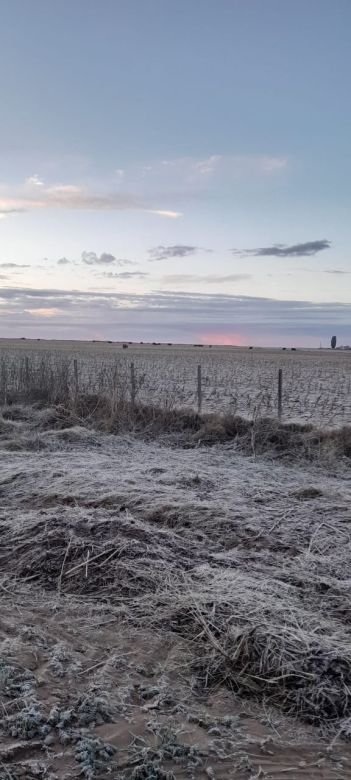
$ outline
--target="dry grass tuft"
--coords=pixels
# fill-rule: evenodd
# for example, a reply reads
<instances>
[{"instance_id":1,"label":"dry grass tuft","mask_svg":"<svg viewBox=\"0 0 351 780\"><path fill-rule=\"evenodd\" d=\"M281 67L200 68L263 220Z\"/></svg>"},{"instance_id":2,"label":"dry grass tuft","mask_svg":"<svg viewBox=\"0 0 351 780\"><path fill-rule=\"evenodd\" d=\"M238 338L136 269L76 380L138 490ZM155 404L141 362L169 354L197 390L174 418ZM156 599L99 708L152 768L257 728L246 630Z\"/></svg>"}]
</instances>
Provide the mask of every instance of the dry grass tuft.
<instances>
[{"instance_id":1,"label":"dry grass tuft","mask_svg":"<svg viewBox=\"0 0 351 780\"><path fill-rule=\"evenodd\" d=\"M256 456L269 453L283 459L302 459L334 462L342 459L351 460L351 426L328 431L309 425L282 422L269 418L245 419L236 415L198 414L187 410L163 408L132 403L125 401L112 406L109 399L95 395L79 395L73 405L59 404L55 406L36 405L37 414L33 430L46 431L62 430L62 438L69 438L68 429L72 429L71 439L74 439L74 430L92 429L117 434L129 432L147 439L163 436L172 437L173 444L184 447L207 446L234 442L239 451ZM11 441L23 415L23 407L7 405L0 420L0 436Z\"/></svg>"},{"instance_id":2,"label":"dry grass tuft","mask_svg":"<svg viewBox=\"0 0 351 780\"><path fill-rule=\"evenodd\" d=\"M346 642L343 647L340 640L336 642L317 634L313 639L306 627L283 626L268 622L227 628L226 621L232 622L232 612L218 620L215 626L210 622L207 610L194 615L193 629L197 636L201 633L203 644L202 656L194 661L194 667L205 687L217 686L224 684L238 694L259 697L269 704L281 708L290 715L319 724L328 721L335 721L348 717L351 710L350 684L351 680L351 653ZM243 604L236 607L243 622Z\"/></svg>"},{"instance_id":3,"label":"dry grass tuft","mask_svg":"<svg viewBox=\"0 0 351 780\"><path fill-rule=\"evenodd\" d=\"M220 771L237 771L242 757L236 749L243 707L273 713L278 723L291 718L295 730L336 738L349 739L351 718L351 607L349 508L350 430L326 431L264 419L246 420L236 415L205 415L126 403L113 406L99 395L77 397L74 404L6 405L0 432L0 444L6 451L0 488L0 591L4 606L0 631L0 697L5 701L0 736L10 752L13 740L38 753L48 769L53 754L69 754L68 777L102 778L111 774L126 780L200 775L212 761L229 761ZM212 703L222 695L229 709L218 713ZM194 735L188 742L183 732L191 728L202 737L200 750ZM131 736L124 754L118 740L126 731ZM254 777L259 767L245 766ZM10 454L10 443L21 445ZM36 775L26 766L27 778ZM256 758L262 747L255 742Z\"/></svg>"}]
</instances>

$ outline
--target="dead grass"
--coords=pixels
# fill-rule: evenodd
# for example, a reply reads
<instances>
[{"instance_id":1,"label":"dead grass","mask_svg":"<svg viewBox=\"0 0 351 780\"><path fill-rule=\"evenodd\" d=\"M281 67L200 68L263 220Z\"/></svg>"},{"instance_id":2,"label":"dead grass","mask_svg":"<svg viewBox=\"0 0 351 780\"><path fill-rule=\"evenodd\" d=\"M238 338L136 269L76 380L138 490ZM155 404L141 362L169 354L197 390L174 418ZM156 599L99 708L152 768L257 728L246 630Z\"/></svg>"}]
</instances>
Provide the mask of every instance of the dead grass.
<instances>
[{"instance_id":1,"label":"dead grass","mask_svg":"<svg viewBox=\"0 0 351 780\"><path fill-rule=\"evenodd\" d=\"M240 451L256 456L271 454L281 458L316 460L335 462L342 459L351 460L351 427L347 426L337 429L323 429L304 424L280 422L271 418L259 418L248 420L236 415L199 414L180 409L171 409L124 402L113 407L106 397L79 395L74 405L59 404L55 406L36 404L37 415L31 429L37 432L61 430L62 439L73 437L80 431L83 439L89 429L118 434L130 432L147 439L168 437L168 443L184 447L211 446L219 444L234 443ZM0 435L9 442L8 449L12 448L11 442L16 434L16 426L24 415L23 407L15 404L4 406L0 420ZM40 442L34 441L32 447L46 445L42 436ZM14 449L22 445L16 435Z\"/></svg>"},{"instance_id":2,"label":"dead grass","mask_svg":"<svg viewBox=\"0 0 351 780\"><path fill-rule=\"evenodd\" d=\"M343 555L347 549L342 524L333 528L323 523L312 532L309 548L305 553L304 529L309 527L308 502L322 499L323 493L318 487L290 491L290 496L300 507L300 525L298 533L289 515L279 514L272 522L272 530L244 526L240 517L234 527L203 509L200 526L194 526L198 510L161 504L151 512L146 509L132 512L117 500L108 503L78 495L38 494L26 500L26 508L38 511L23 526L1 523L0 567L6 573L12 570L14 548L16 552L15 572L19 580L40 586L60 598L71 596L98 599L124 605L126 618L133 623L179 634L197 649L191 664L199 686L205 689L224 684L241 695L256 696L294 716L318 723L338 721L351 716L351 656L348 625L339 622L350 588L343 580ZM328 560L326 552L340 533L339 558ZM200 490L201 482L199 478L183 483L182 489ZM314 536L318 532L318 551L312 553ZM245 553L252 562L247 570L243 566ZM228 553L233 547L239 557L232 559Z\"/></svg>"},{"instance_id":3,"label":"dead grass","mask_svg":"<svg viewBox=\"0 0 351 780\"><path fill-rule=\"evenodd\" d=\"M255 579L227 574L213 578L212 588L207 579L205 588L192 583L192 593L179 595L179 609L172 618L182 634L197 640L197 651L193 666L202 685L206 687L226 685L237 694L259 697L268 703L281 708L290 715L318 724L350 718L351 656L347 631L340 630L335 635L331 630L331 621L319 622L306 610L298 609L293 594L286 589L284 608L286 616L284 621L281 600L277 591L278 582L265 587L261 580L261 594L256 590L258 583Z\"/></svg>"},{"instance_id":4,"label":"dead grass","mask_svg":"<svg viewBox=\"0 0 351 780\"><path fill-rule=\"evenodd\" d=\"M218 777L258 775L260 762L248 760L249 739L240 735L242 709L274 713L273 740L287 717L295 730L329 742L349 738L351 718L351 609L349 509L349 429L333 432L267 420L248 421L236 416L201 416L180 411L127 405L113 411L96 397L77 398L76 406L5 406L0 434L0 446L7 449L0 485L0 590L4 606L0 631L0 694L4 703L2 737L7 751L13 742L28 745L44 769L27 764L24 776L16 756L6 761L14 777L48 777L125 778L205 777L204 772L215 763ZM123 717L128 725L128 746L123 751L111 727ZM34 433L46 448L7 450L9 442L33 440ZM208 703L225 691L229 704L222 714ZM149 664L148 649L157 639L164 650ZM185 724L198 730L188 742L184 736ZM143 717L140 733L136 735L136 715ZM72 764L60 768L67 755Z\"/></svg>"},{"instance_id":5,"label":"dead grass","mask_svg":"<svg viewBox=\"0 0 351 780\"><path fill-rule=\"evenodd\" d=\"M63 342L33 342L29 341L1 342L0 369L0 403L44 401L49 404L74 404L78 393L108 398L111 407L133 400L146 406L186 408L191 411L197 408L197 387L196 382L197 364L202 364L202 409L207 412L225 414L229 412L251 419L277 416L277 385L278 369L283 369L283 412L286 420L308 421L323 427L342 426L350 417L350 352L314 351L283 352L279 350L253 350L230 348L196 349L184 346L148 345L131 345L125 353L121 344L98 344ZM132 389L131 362L134 366Z\"/></svg>"}]
</instances>

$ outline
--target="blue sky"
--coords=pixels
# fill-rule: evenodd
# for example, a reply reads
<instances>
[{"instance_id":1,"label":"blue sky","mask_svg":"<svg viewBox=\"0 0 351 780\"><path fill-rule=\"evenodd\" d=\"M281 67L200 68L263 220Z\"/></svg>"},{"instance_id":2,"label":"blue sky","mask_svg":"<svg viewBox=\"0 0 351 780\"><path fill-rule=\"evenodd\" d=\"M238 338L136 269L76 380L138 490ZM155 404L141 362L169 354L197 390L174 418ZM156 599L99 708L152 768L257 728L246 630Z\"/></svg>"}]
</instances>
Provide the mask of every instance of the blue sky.
<instances>
[{"instance_id":1,"label":"blue sky","mask_svg":"<svg viewBox=\"0 0 351 780\"><path fill-rule=\"evenodd\" d=\"M320 345L335 332L342 343L351 342L350 248L351 110L349 95L351 6L349 0L263 0L50 0L1 0L0 59L1 116L0 133L0 336L27 336L274 344Z\"/></svg>"}]
</instances>

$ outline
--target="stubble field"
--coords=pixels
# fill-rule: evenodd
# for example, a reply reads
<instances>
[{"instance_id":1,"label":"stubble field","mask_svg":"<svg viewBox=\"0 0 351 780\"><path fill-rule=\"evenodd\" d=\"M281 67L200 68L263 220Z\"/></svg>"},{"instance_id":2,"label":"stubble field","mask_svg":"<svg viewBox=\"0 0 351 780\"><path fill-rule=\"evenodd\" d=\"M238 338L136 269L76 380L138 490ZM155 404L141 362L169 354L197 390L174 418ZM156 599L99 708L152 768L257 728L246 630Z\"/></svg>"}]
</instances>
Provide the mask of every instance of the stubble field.
<instances>
[{"instance_id":1,"label":"stubble field","mask_svg":"<svg viewBox=\"0 0 351 780\"><path fill-rule=\"evenodd\" d=\"M178 408L198 408L197 366L201 364L202 400L202 411L206 412L238 414L250 418L277 415L278 370L283 370L283 418L287 421L308 422L325 427L333 427L351 423L351 351L260 349L174 345L130 344L124 349L121 343L92 342L0 341L0 394L4 402L14 389L25 391L28 384L45 382L54 389L66 381L74 392L74 359L77 363L79 390L85 392L130 397L132 392L131 363L134 367L135 397L138 402Z\"/></svg>"},{"instance_id":2,"label":"stubble field","mask_svg":"<svg viewBox=\"0 0 351 780\"><path fill-rule=\"evenodd\" d=\"M252 416L251 421L229 414L200 415L175 409L175 400L163 396L162 410L155 407L157 387L163 393L173 373L178 362L192 377L199 358L224 395L225 379L233 370L265 363L267 372L282 366L279 353L218 350L94 345L64 349L25 344L2 353L2 380L7 392L0 413L0 598L0 780L109 780L212 780L347 780L351 775L351 585L350 576L351 429L344 427L329 431ZM142 363L156 377L151 408L140 403L139 394L131 404L127 379L132 359L137 374ZM284 374L315 371L310 354L284 354ZM320 371L347 375L348 355L318 355ZM75 394L72 363L78 361L79 394ZM56 402L68 379L74 385ZM95 391L88 379L95 365ZM87 380L81 393L85 365Z\"/></svg>"}]
</instances>

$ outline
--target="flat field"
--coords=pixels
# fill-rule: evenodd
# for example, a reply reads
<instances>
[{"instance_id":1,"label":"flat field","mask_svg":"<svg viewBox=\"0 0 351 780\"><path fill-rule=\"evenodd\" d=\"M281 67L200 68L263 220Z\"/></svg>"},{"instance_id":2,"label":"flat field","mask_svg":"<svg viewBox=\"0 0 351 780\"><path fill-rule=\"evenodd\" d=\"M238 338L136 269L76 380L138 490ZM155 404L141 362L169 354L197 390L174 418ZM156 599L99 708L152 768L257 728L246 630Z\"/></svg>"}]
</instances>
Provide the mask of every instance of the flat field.
<instances>
[{"instance_id":1,"label":"flat field","mask_svg":"<svg viewBox=\"0 0 351 780\"><path fill-rule=\"evenodd\" d=\"M294 451L279 456L273 445L260 457L255 449L253 428L251 455L243 454L238 438L204 447L195 437L118 435L98 429L71 411L37 404L3 406L0 422L0 593L2 602L0 628L0 779L87 780L169 780L181 778L228 780L348 780L351 775L351 713L350 446L343 458L326 449L323 459L310 460Z\"/></svg>"},{"instance_id":2,"label":"flat field","mask_svg":"<svg viewBox=\"0 0 351 780\"><path fill-rule=\"evenodd\" d=\"M26 357L29 375L43 372L43 367L52 372L53 384L57 384L62 364L73 383L73 360L77 360L80 391L112 394L116 391L131 394L131 363L134 364L136 397L140 402L179 407L197 408L197 367L201 364L202 382L202 411L216 413L231 412L251 418L262 416L277 416L277 402L278 369L283 370L283 418L287 421L311 422L317 425L333 427L351 423L351 351L313 350L292 350L205 346L130 344L124 349L122 343L38 341L20 340L9 341L1 340L0 345L0 391L4 397L4 389L13 387L20 378L25 382L26 373L24 365Z\"/></svg>"}]
</instances>

